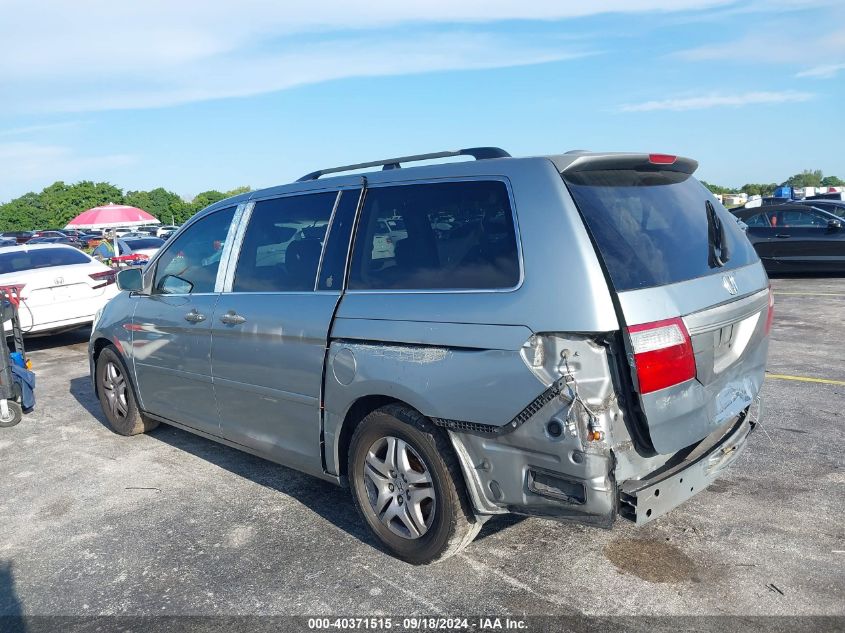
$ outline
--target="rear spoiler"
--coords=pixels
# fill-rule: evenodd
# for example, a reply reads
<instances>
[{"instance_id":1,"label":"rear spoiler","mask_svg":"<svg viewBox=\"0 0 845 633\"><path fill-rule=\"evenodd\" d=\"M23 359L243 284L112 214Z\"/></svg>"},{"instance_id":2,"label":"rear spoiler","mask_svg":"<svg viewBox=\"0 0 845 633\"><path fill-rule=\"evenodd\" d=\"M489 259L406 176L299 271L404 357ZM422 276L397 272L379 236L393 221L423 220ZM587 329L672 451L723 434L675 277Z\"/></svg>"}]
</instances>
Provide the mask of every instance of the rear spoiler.
<instances>
[{"instance_id":1,"label":"rear spoiler","mask_svg":"<svg viewBox=\"0 0 845 633\"><path fill-rule=\"evenodd\" d=\"M608 170L654 170L673 171L691 174L698 168L698 162L692 159L673 155L649 153L597 153L577 151L550 157L559 171L563 174L587 171Z\"/></svg>"}]
</instances>

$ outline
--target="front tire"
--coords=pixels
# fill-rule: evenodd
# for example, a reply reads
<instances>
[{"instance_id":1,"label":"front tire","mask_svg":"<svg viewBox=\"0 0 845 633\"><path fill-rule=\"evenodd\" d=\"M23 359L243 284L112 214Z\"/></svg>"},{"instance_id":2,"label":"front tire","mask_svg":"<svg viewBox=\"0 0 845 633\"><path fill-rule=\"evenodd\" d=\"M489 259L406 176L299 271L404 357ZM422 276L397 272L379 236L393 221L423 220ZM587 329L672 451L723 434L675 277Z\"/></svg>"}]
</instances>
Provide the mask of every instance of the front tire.
<instances>
[{"instance_id":1,"label":"front tire","mask_svg":"<svg viewBox=\"0 0 845 633\"><path fill-rule=\"evenodd\" d=\"M129 436L150 431L158 426L158 422L144 417L140 412L128 372L123 361L114 348L106 346L97 358L96 371L97 390L103 412L111 428L120 435Z\"/></svg>"},{"instance_id":2,"label":"front tire","mask_svg":"<svg viewBox=\"0 0 845 633\"><path fill-rule=\"evenodd\" d=\"M379 541L393 555L411 564L429 564L455 555L473 540L481 526L472 512L464 486L459 464L452 448L441 431L417 411L405 406L394 404L377 409L363 419L353 434L348 455L348 477L357 509Z\"/></svg>"}]
</instances>

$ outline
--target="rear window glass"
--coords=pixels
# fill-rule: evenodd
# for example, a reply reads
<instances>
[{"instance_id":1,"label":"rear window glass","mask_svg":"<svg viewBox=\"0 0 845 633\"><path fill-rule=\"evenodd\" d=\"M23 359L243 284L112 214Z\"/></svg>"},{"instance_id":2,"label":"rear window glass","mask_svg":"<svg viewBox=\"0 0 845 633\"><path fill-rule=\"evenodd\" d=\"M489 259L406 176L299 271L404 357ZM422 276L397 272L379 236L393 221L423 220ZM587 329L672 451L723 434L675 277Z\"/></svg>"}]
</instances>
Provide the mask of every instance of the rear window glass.
<instances>
[{"instance_id":1,"label":"rear window glass","mask_svg":"<svg viewBox=\"0 0 845 633\"><path fill-rule=\"evenodd\" d=\"M566 182L604 261L616 291L622 291L670 284L737 268L758 261L758 257L736 220L697 180L687 174L668 171L605 170L580 172L566 175ZM722 226L722 239L729 258L724 266L713 265L710 223L706 204L709 200Z\"/></svg>"},{"instance_id":2,"label":"rear window glass","mask_svg":"<svg viewBox=\"0 0 845 633\"><path fill-rule=\"evenodd\" d=\"M44 249L20 250L12 252L0 252L0 274L11 273L34 269L79 264L85 264L91 261L89 257L80 251L70 248L48 248Z\"/></svg>"},{"instance_id":3,"label":"rear window glass","mask_svg":"<svg viewBox=\"0 0 845 633\"><path fill-rule=\"evenodd\" d=\"M504 183L497 181L467 181L371 188L366 194L354 245L349 284L350 289L508 289L518 285L520 274L515 227L508 192Z\"/></svg>"}]
</instances>

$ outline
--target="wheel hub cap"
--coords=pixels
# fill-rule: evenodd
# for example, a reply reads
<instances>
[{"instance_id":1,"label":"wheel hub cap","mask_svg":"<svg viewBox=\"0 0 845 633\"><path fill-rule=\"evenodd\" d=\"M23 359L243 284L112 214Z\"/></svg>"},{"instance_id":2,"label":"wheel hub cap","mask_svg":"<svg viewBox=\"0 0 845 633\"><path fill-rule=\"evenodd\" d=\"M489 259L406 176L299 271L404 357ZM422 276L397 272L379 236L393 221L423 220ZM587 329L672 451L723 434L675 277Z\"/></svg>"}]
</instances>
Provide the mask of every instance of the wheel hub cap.
<instances>
[{"instance_id":1,"label":"wheel hub cap","mask_svg":"<svg viewBox=\"0 0 845 633\"><path fill-rule=\"evenodd\" d=\"M364 462L363 476L369 502L369 509L385 527L398 536L409 539L419 538L427 532L432 524L436 507L436 501L432 478L428 467L414 448L405 441L395 437L389 436L378 439L370 447Z\"/></svg>"}]
</instances>

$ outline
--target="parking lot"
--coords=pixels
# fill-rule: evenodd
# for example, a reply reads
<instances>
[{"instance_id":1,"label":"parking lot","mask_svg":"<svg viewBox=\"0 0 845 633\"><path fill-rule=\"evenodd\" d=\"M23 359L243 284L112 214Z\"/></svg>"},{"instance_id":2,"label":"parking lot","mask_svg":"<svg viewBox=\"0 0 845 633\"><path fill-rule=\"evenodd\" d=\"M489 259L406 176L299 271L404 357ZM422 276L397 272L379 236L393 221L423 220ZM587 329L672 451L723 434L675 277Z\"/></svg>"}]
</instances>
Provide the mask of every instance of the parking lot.
<instances>
[{"instance_id":1,"label":"parking lot","mask_svg":"<svg viewBox=\"0 0 845 633\"><path fill-rule=\"evenodd\" d=\"M409 615L530 614L557 615L845 615L845 406L844 278L775 278L776 308L763 420L744 455L724 478L667 516L639 529L621 520L609 531L538 519L498 518L490 521L466 552L433 567L412 567L379 552L356 514L347 491L165 425L146 436L123 438L107 429L89 383L85 330L29 343L38 382L36 410L14 428L0 430L0 615L191 614Z\"/></svg>"}]
</instances>

